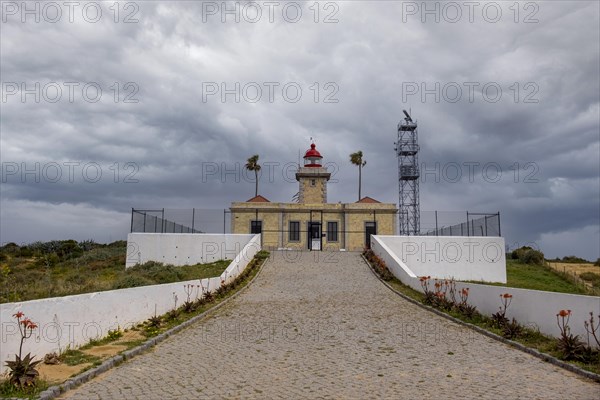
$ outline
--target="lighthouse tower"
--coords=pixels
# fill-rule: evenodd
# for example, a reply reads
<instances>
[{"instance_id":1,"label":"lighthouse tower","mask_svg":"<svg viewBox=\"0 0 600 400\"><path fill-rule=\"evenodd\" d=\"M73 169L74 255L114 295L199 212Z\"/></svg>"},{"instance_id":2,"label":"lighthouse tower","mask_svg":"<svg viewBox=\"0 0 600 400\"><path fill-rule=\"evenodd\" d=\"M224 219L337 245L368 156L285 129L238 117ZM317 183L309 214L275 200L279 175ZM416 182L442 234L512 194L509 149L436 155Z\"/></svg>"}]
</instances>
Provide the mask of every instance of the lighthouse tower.
<instances>
[{"instance_id":1,"label":"lighthouse tower","mask_svg":"<svg viewBox=\"0 0 600 400\"><path fill-rule=\"evenodd\" d=\"M323 158L313 142L309 148L305 153L304 158L304 165L299 168L296 174L296 178L299 183L299 190L298 199L299 203L310 204L318 204L327 203L327 182L330 178L330 174L322 165Z\"/></svg>"}]
</instances>

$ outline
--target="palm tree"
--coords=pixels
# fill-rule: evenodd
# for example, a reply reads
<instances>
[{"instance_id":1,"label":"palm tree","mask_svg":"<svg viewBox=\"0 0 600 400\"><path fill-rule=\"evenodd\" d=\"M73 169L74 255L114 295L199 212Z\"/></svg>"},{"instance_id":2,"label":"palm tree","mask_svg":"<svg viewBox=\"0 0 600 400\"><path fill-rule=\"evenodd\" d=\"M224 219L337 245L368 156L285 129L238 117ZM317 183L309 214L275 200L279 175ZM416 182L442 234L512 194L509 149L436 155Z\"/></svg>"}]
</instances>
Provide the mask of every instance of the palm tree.
<instances>
[{"instance_id":1,"label":"palm tree","mask_svg":"<svg viewBox=\"0 0 600 400\"><path fill-rule=\"evenodd\" d=\"M362 167L366 166L366 162L367 161L363 160L363 154L360 150L356 152L351 154L350 155L350 162L355 165L359 166L359 184L358 199L360 202L361 196L361 187L362 171Z\"/></svg>"},{"instance_id":2,"label":"palm tree","mask_svg":"<svg viewBox=\"0 0 600 400\"><path fill-rule=\"evenodd\" d=\"M258 194L258 173L261 169L261 167L258 163L259 155L252 155L247 161L245 168L250 171L254 171L255 175L255 198Z\"/></svg>"}]
</instances>

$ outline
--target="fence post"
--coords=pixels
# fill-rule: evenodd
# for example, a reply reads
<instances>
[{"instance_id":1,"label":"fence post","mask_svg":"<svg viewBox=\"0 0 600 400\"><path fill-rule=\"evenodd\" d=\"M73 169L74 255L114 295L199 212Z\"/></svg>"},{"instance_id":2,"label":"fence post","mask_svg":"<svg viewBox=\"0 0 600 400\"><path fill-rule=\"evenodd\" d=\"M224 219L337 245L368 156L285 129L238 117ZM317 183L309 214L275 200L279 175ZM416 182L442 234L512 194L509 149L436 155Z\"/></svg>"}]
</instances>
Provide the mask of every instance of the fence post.
<instances>
[{"instance_id":1,"label":"fence post","mask_svg":"<svg viewBox=\"0 0 600 400\"><path fill-rule=\"evenodd\" d=\"M466 212L467 218L466 222L467 232L467 237L469 237L470 236L469 231L469 215L468 211Z\"/></svg>"},{"instance_id":2,"label":"fence post","mask_svg":"<svg viewBox=\"0 0 600 400\"><path fill-rule=\"evenodd\" d=\"M192 211L192 220L191 233L195 233L194 230L195 214L195 208L193 208Z\"/></svg>"},{"instance_id":3,"label":"fence post","mask_svg":"<svg viewBox=\"0 0 600 400\"><path fill-rule=\"evenodd\" d=\"M144 212L144 217L143 232L146 233L146 220L147 214L148 213Z\"/></svg>"},{"instance_id":4,"label":"fence post","mask_svg":"<svg viewBox=\"0 0 600 400\"><path fill-rule=\"evenodd\" d=\"M165 224L164 207L162 210L161 227L161 233L165 233Z\"/></svg>"},{"instance_id":5,"label":"fence post","mask_svg":"<svg viewBox=\"0 0 600 400\"><path fill-rule=\"evenodd\" d=\"M131 222L130 233L134 232L133 231L133 227L134 215L134 208L132 208L131 217Z\"/></svg>"},{"instance_id":6,"label":"fence post","mask_svg":"<svg viewBox=\"0 0 600 400\"><path fill-rule=\"evenodd\" d=\"M438 227L438 222L437 213L437 209L435 212L435 220L436 232L436 236L439 236Z\"/></svg>"},{"instance_id":7,"label":"fence post","mask_svg":"<svg viewBox=\"0 0 600 400\"><path fill-rule=\"evenodd\" d=\"M489 216L485 215L484 218L485 231L485 235L486 237L488 236L487 223L487 217Z\"/></svg>"},{"instance_id":8,"label":"fence post","mask_svg":"<svg viewBox=\"0 0 600 400\"><path fill-rule=\"evenodd\" d=\"M498 221L498 225L499 237L501 237L500 221L500 212L498 211L497 215Z\"/></svg>"}]
</instances>

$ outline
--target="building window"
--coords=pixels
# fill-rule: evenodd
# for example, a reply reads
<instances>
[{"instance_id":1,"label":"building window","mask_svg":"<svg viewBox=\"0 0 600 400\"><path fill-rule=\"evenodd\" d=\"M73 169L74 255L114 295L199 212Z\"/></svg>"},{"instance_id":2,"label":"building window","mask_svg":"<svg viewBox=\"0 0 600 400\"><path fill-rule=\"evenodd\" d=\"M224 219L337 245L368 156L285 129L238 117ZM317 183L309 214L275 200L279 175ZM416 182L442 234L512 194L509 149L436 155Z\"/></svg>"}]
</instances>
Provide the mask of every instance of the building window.
<instances>
[{"instance_id":1,"label":"building window","mask_svg":"<svg viewBox=\"0 0 600 400\"><path fill-rule=\"evenodd\" d=\"M337 242L338 240L338 222L336 221L331 221L327 223L327 238L329 242Z\"/></svg>"},{"instance_id":2,"label":"building window","mask_svg":"<svg viewBox=\"0 0 600 400\"><path fill-rule=\"evenodd\" d=\"M316 179L311 179L310 184L312 187L316 186Z\"/></svg>"},{"instance_id":3,"label":"building window","mask_svg":"<svg viewBox=\"0 0 600 400\"><path fill-rule=\"evenodd\" d=\"M262 221L256 220L252 220L251 222L250 229L250 233L253 234L261 234L262 232Z\"/></svg>"},{"instance_id":4,"label":"building window","mask_svg":"<svg viewBox=\"0 0 600 400\"><path fill-rule=\"evenodd\" d=\"M300 222L298 221L290 221L289 224L289 241L292 242L299 242L300 240Z\"/></svg>"}]
</instances>

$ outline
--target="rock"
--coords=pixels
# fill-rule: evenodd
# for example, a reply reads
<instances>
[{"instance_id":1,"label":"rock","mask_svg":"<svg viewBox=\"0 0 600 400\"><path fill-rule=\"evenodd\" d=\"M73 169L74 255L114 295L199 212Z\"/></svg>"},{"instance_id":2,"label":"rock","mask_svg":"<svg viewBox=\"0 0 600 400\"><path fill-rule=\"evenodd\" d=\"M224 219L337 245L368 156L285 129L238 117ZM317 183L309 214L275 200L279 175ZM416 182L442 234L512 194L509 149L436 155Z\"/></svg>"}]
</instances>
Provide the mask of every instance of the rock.
<instances>
[{"instance_id":1,"label":"rock","mask_svg":"<svg viewBox=\"0 0 600 400\"><path fill-rule=\"evenodd\" d=\"M60 360L59 357L56 352L52 352L54 353L49 353L44 356L44 363L53 365L60 364Z\"/></svg>"}]
</instances>

